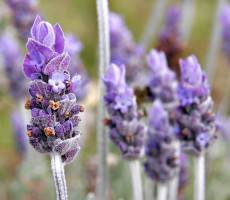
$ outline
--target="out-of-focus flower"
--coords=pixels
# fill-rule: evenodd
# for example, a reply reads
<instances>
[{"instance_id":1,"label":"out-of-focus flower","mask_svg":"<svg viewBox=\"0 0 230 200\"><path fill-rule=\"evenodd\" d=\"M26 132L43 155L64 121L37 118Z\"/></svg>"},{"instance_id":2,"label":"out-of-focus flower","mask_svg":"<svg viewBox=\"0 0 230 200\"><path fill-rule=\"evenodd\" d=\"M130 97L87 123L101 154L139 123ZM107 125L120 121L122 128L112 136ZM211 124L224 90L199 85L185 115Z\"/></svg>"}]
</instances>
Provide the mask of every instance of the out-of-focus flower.
<instances>
[{"instance_id":1,"label":"out-of-focus flower","mask_svg":"<svg viewBox=\"0 0 230 200\"><path fill-rule=\"evenodd\" d=\"M73 160L73 159L80 149L79 144L79 137L80 135L77 129L80 119L78 114L84 110L83 107L76 103L76 96L71 91L72 83L68 69L70 61L70 57L64 50L64 43L65 45L64 35L59 25L52 26L48 22L42 21L40 17L37 17L32 28L32 38L28 38L27 49L28 50L24 62L24 69L25 73L32 81L29 88L30 98L26 103L26 108L31 110L32 117L31 122L27 127L27 133L31 145L40 153L48 153L55 152L60 154L64 163L68 163ZM41 28L43 25L50 28Z\"/></svg>"},{"instance_id":2,"label":"out-of-focus flower","mask_svg":"<svg viewBox=\"0 0 230 200\"><path fill-rule=\"evenodd\" d=\"M89 80L87 73L83 64L83 63L80 58L80 54L82 50L83 46L81 42L75 37L73 35L69 35L66 37L65 44L65 50L67 51L71 58L71 62L69 70L71 76L74 76L74 83L72 89L72 91L76 96L78 100L83 100L85 97L87 92L87 88ZM80 79L78 78L81 77Z\"/></svg>"},{"instance_id":3,"label":"out-of-focus flower","mask_svg":"<svg viewBox=\"0 0 230 200\"><path fill-rule=\"evenodd\" d=\"M117 64L119 66L124 64L126 67L126 76L128 81L132 81L135 80L136 76L138 75L139 71L143 69L144 63L144 50L138 45L134 42L133 38L131 33L126 26L122 18L122 17L115 13L110 13L110 17L109 21L110 25L110 35L111 57L111 63Z\"/></svg>"},{"instance_id":4,"label":"out-of-focus flower","mask_svg":"<svg viewBox=\"0 0 230 200\"><path fill-rule=\"evenodd\" d=\"M106 107L108 111L109 117L105 122L109 127L109 131L110 137L113 142L119 149L124 159L131 160L136 159L140 156L143 146L144 135L145 129L143 125L140 120L140 117L137 110L136 100L132 88L128 87L125 81L125 65L119 66L112 64L109 68L104 77L104 82L106 89L105 96L104 98Z\"/></svg>"},{"instance_id":5,"label":"out-of-focus flower","mask_svg":"<svg viewBox=\"0 0 230 200\"><path fill-rule=\"evenodd\" d=\"M5 72L8 79L9 85L9 89L12 96L16 99L21 99L25 97L27 93L26 84L26 82L20 67L20 63L22 59L22 57L20 49L18 44L14 37L6 33L0 39L0 50L3 60Z\"/></svg>"},{"instance_id":6,"label":"out-of-focus flower","mask_svg":"<svg viewBox=\"0 0 230 200\"><path fill-rule=\"evenodd\" d=\"M145 153L146 159L144 163L145 171L149 177L155 181L166 183L167 182L177 175L179 170L179 160L176 149L174 144L175 140L174 135L174 129L170 124L168 112L164 109L163 104L159 101L155 101L154 105L153 105L149 111L149 119L148 132L146 140L145 149Z\"/></svg>"},{"instance_id":7,"label":"out-of-focus flower","mask_svg":"<svg viewBox=\"0 0 230 200\"><path fill-rule=\"evenodd\" d=\"M226 5L223 9L221 15L220 22L221 20L222 30L222 48L223 52L226 56L229 61L230 59L230 5Z\"/></svg>"},{"instance_id":8,"label":"out-of-focus flower","mask_svg":"<svg viewBox=\"0 0 230 200\"><path fill-rule=\"evenodd\" d=\"M22 157L24 157L26 155L27 151L27 139L26 137L24 124L22 123L22 119L20 117L20 113L18 112L13 112L11 118L12 128L13 126L14 139L16 146L17 150Z\"/></svg>"},{"instance_id":9,"label":"out-of-focus flower","mask_svg":"<svg viewBox=\"0 0 230 200\"><path fill-rule=\"evenodd\" d=\"M181 15L181 11L177 6L173 6L168 9L165 20L165 24L159 35L157 47L158 50L163 51L165 52L167 60L169 64L169 66L179 74L179 65L178 61L184 49L184 45L181 37L180 26Z\"/></svg>"},{"instance_id":10,"label":"out-of-focus flower","mask_svg":"<svg viewBox=\"0 0 230 200\"><path fill-rule=\"evenodd\" d=\"M163 52L159 52L155 50L152 50L147 57L147 63L150 70L149 76L150 81L148 85L148 87L150 99L154 101L154 100L159 99L164 105L164 107L170 110L175 109L175 108L178 104L178 98L177 94L178 84L177 82L175 73L171 70L169 69L165 55Z\"/></svg>"},{"instance_id":11,"label":"out-of-focus flower","mask_svg":"<svg viewBox=\"0 0 230 200\"><path fill-rule=\"evenodd\" d=\"M176 116L178 124L178 131L177 135L181 142L183 148L186 152L198 155L207 149L216 137L216 123L215 116L213 112L213 102L211 97L206 75L203 72L195 56L191 56L184 60L180 60L181 70L181 80L179 86L178 92L180 103Z\"/></svg>"},{"instance_id":12,"label":"out-of-focus flower","mask_svg":"<svg viewBox=\"0 0 230 200\"><path fill-rule=\"evenodd\" d=\"M9 6L11 10L12 15L14 24L19 33L21 38L24 40L25 40L29 37L30 33L30 30L34 20L38 12L37 9L37 0L6 0L6 1Z\"/></svg>"}]
</instances>

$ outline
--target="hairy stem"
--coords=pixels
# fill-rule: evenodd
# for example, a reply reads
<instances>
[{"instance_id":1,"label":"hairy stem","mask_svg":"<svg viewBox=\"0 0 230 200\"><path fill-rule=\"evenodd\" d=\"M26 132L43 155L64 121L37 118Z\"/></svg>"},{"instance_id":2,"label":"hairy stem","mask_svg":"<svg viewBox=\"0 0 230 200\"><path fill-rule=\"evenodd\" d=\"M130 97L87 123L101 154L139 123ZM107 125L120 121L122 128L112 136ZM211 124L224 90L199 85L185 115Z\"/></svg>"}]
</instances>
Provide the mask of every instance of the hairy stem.
<instances>
[{"instance_id":1,"label":"hairy stem","mask_svg":"<svg viewBox=\"0 0 230 200\"><path fill-rule=\"evenodd\" d=\"M130 167L132 179L133 193L133 200L143 200L143 195L142 184L141 171L140 164L138 160L134 161L130 161Z\"/></svg>"},{"instance_id":2,"label":"hairy stem","mask_svg":"<svg viewBox=\"0 0 230 200\"><path fill-rule=\"evenodd\" d=\"M141 44L142 46L145 50L148 49L149 46L156 32L160 21L163 15L167 2L167 0L159 0L155 3L153 4L150 15L148 21L141 38Z\"/></svg>"},{"instance_id":3,"label":"hairy stem","mask_svg":"<svg viewBox=\"0 0 230 200\"><path fill-rule=\"evenodd\" d=\"M204 153L199 156L194 158L195 165L194 168L194 200L205 200L205 155Z\"/></svg>"},{"instance_id":4,"label":"hairy stem","mask_svg":"<svg viewBox=\"0 0 230 200\"><path fill-rule=\"evenodd\" d=\"M53 180L55 185L56 193L56 199L59 200L66 200L68 199L67 190L66 181L65 179L64 166L62 162L61 157L60 155L55 153L51 153L51 168L53 176Z\"/></svg>"},{"instance_id":5,"label":"hairy stem","mask_svg":"<svg viewBox=\"0 0 230 200\"><path fill-rule=\"evenodd\" d=\"M105 116L104 104L103 102L104 90L102 80L102 78L106 69L110 63L110 55L109 20L109 15L108 0L97 0L97 10L98 20L99 42L99 97L100 97L98 105L98 113L97 136L97 156L98 160L97 179L97 186L96 191L98 200L106 200L107 182L107 165L106 161L107 155L107 140L108 140L105 128L102 122Z\"/></svg>"},{"instance_id":6,"label":"hairy stem","mask_svg":"<svg viewBox=\"0 0 230 200\"><path fill-rule=\"evenodd\" d=\"M162 183L158 183L157 186L157 200L167 200L167 185Z\"/></svg>"},{"instance_id":7,"label":"hairy stem","mask_svg":"<svg viewBox=\"0 0 230 200\"><path fill-rule=\"evenodd\" d=\"M219 45L221 40L220 34L221 32L221 28L219 20L221 9L222 9L224 5L226 0L218 0L218 4L214 21L214 23L210 40L210 43L206 57L206 72L208 76L209 80L209 82L212 86L214 78L214 77L216 70L216 62L218 54Z\"/></svg>"}]
</instances>

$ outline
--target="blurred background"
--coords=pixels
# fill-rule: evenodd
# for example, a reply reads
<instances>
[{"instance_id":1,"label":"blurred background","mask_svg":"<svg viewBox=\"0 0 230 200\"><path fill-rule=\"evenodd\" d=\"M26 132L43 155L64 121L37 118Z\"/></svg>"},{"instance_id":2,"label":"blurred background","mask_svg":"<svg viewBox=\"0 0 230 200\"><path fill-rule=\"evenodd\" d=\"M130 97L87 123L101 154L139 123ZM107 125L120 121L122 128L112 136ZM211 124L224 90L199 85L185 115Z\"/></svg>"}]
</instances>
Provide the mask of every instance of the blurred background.
<instances>
[{"instance_id":1,"label":"blurred background","mask_svg":"<svg viewBox=\"0 0 230 200\"><path fill-rule=\"evenodd\" d=\"M79 155L74 162L66 167L67 181L70 199L76 199L81 200L92 199L93 193L95 189L96 165L96 134L95 130L96 116L95 112L98 97L96 91L98 76L97 71L98 67L97 60L97 45L98 39L96 9L96 1L90 0L39 0L38 5L39 11L45 19L53 24L57 22L61 25L65 33L72 33L77 36L82 43L84 47L80 56L90 77L89 90L87 97L81 103L86 107L86 112L82 118L82 130L84 137L82 148ZM51 176L49 155L40 155L34 151L33 157L29 162L38 160L38 168L31 168L30 163L24 163L23 159L15 145L15 139L11 125L11 112L15 107L17 100L12 98L9 93L4 73L3 66L1 66L0 83L1 81L0 92L0 200L22 199L29 200L55 199L54 189ZM207 175L207 200L230 200L230 192L229 188L230 182L230 157L228 149L230 144L226 145L220 135L219 141L210 150L208 154ZM202 64L205 65L206 54L209 48L212 30L218 2L217 0L196 0L195 5L195 14L191 33L186 45L186 49L182 55L196 54ZM151 0L110 0L110 9L122 15L128 27L133 34L136 42L139 42L153 5L155 1ZM111 146L108 161L110 168L110 190L111 199L118 200L132 200L131 193L130 177L127 177L128 165L122 161L119 154L112 144ZM228 64L219 49L216 64L217 69L215 76L213 87L213 96L216 103L216 107L224 95L225 90L223 89L227 83L227 78L230 74ZM193 180L191 177L185 190L185 200L192 199ZM154 48L157 42L157 36L163 24L164 16L163 16L156 33L153 37L153 41L150 46ZM9 12L3 0L0 0L0 11ZM180 5L181 1L175 1L169 0L167 6L175 4ZM190 160L190 166L189 173L192 174L192 160ZM25 53L25 45L21 42L21 47Z\"/></svg>"}]
</instances>

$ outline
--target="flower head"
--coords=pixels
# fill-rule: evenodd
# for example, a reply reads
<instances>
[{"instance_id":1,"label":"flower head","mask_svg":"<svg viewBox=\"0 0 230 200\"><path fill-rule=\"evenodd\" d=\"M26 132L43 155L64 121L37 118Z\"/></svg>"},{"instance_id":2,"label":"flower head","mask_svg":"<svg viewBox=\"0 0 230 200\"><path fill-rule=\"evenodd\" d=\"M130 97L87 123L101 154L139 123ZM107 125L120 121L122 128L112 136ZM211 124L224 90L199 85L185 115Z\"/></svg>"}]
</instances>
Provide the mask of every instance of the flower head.
<instances>
[{"instance_id":1,"label":"flower head","mask_svg":"<svg viewBox=\"0 0 230 200\"><path fill-rule=\"evenodd\" d=\"M22 59L21 51L20 50L19 45L14 37L7 33L5 33L0 39L0 50L2 57L4 65L5 73L8 79L9 87L11 95L16 99L23 99L27 93L26 86L27 86L26 81L20 68L20 63Z\"/></svg>"},{"instance_id":2,"label":"flower head","mask_svg":"<svg viewBox=\"0 0 230 200\"><path fill-rule=\"evenodd\" d=\"M145 147L145 153L146 159L144 165L145 171L150 178L156 181L162 182L166 182L173 178L173 177L177 175L178 171L178 163L179 165L178 157L174 143L175 142L174 137L173 127L170 125L168 113L164 108L160 101L156 101L149 111L149 122L147 135Z\"/></svg>"},{"instance_id":3,"label":"flower head","mask_svg":"<svg viewBox=\"0 0 230 200\"><path fill-rule=\"evenodd\" d=\"M126 26L122 17L115 13L110 13L110 17L109 21L110 27L110 35L111 57L111 63L113 63L119 66L121 65L125 65L126 69L126 77L128 81L134 81L139 71L143 66L144 56L144 50L138 45L134 42L133 38L131 33Z\"/></svg>"},{"instance_id":4,"label":"flower head","mask_svg":"<svg viewBox=\"0 0 230 200\"><path fill-rule=\"evenodd\" d=\"M189 153L193 154L198 155L206 150L210 145L216 137L215 133L216 131L216 123L215 116L213 112L213 102L210 95L209 86L207 82L207 79L200 66L195 56L191 56L184 60L180 60L181 68L181 80L179 86L178 93L180 104L176 113L176 116L178 124L177 135L181 142L183 150Z\"/></svg>"},{"instance_id":5,"label":"flower head","mask_svg":"<svg viewBox=\"0 0 230 200\"><path fill-rule=\"evenodd\" d=\"M152 50L147 57L147 63L150 70L149 77L150 80L148 84L149 91L149 95L152 101L157 99L160 100L164 103L165 108L172 109L173 109L177 106L178 102L177 98L177 90L178 84L177 82L175 73L171 70L168 67L165 55L163 52L159 52L155 50Z\"/></svg>"},{"instance_id":6,"label":"flower head","mask_svg":"<svg viewBox=\"0 0 230 200\"><path fill-rule=\"evenodd\" d=\"M79 134L77 127L80 121L79 113L83 111L82 106L77 104L75 94L71 92L73 81L68 70L70 62L70 57L64 50L64 35L59 25L55 25L54 27L47 22L41 21L40 17L37 17L32 28L32 38L29 38L27 46L28 51L24 61L24 69L25 73L32 81L29 88L30 98L29 103L27 100L26 107L31 110L32 117L31 122L27 127L27 131L30 143L36 150L42 153L48 153L55 152L61 155L63 162L67 163L73 160L73 159L80 149L79 144ZM43 62L37 65L41 58Z\"/></svg>"},{"instance_id":7,"label":"flower head","mask_svg":"<svg viewBox=\"0 0 230 200\"><path fill-rule=\"evenodd\" d=\"M37 9L37 0L6 0L6 1L9 6L11 10L14 24L19 33L20 37L24 40L28 40L27 39L30 35L30 30L34 20L38 12Z\"/></svg>"},{"instance_id":8,"label":"flower head","mask_svg":"<svg viewBox=\"0 0 230 200\"><path fill-rule=\"evenodd\" d=\"M118 66L112 63L108 70L103 78L106 90L104 98L105 100L105 105L108 111L109 117L106 123L109 127L109 131L110 137L113 142L119 149L124 159L130 160L137 159L140 155L142 151L143 144L143 140L145 129L140 119L137 109L136 101L132 88L128 87L125 81L125 66Z\"/></svg>"},{"instance_id":9,"label":"flower head","mask_svg":"<svg viewBox=\"0 0 230 200\"><path fill-rule=\"evenodd\" d=\"M222 48L223 52L226 56L229 61L230 57L230 30L229 32L230 24L230 5L226 5L223 9L222 11L220 20L222 28Z\"/></svg>"}]
</instances>

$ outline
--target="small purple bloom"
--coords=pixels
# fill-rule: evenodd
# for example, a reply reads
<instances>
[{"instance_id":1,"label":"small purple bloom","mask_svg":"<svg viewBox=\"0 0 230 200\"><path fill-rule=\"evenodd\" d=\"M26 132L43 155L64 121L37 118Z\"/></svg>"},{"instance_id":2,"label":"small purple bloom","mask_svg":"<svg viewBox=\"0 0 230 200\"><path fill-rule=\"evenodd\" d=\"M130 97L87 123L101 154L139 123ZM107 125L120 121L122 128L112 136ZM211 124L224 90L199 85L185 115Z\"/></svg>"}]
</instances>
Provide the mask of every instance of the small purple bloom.
<instances>
[{"instance_id":1,"label":"small purple bloom","mask_svg":"<svg viewBox=\"0 0 230 200\"><path fill-rule=\"evenodd\" d=\"M141 122L140 117L137 110L136 100L132 88L128 87L125 81L125 66L118 66L112 63L103 78L106 90L104 98L105 100L105 105L108 111L109 117L106 121L106 123L109 127L109 131L110 137L112 141L119 149L121 153L123 158L129 160L137 159L140 155L142 151L144 139L145 128Z\"/></svg>"},{"instance_id":2,"label":"small purple bloom","mask_svg":"<svg viewBox=\"0 0 230 200\"><path fill-rule=\"evenodd\" d=\"M64 80L65 82L65 75L63 73L59 73L57 72L53 74L52 73L51 80L50 78L48 82L49 84L50 85L51 85L54 92L56 93L60 93L65 87Z\"/></svg>"},{"instance_id":3,"label":"small purple bloom","mask_svg":"<svg viewBox=\"0 0 230 200\"><path fill-rule=\"evenodd\" d=\"M149 122L147 135L145 147L145 154L146 158L144 163L145 171L149 177L155 181L166 183L167 182L177 175L179 170L178 168L179 162L177 153L174 144L175 140L174 135L174 129L170 124L168 112L164 109L163 105L160 101L156 101L149 111Z\"/></svg>"}]
</instances>

